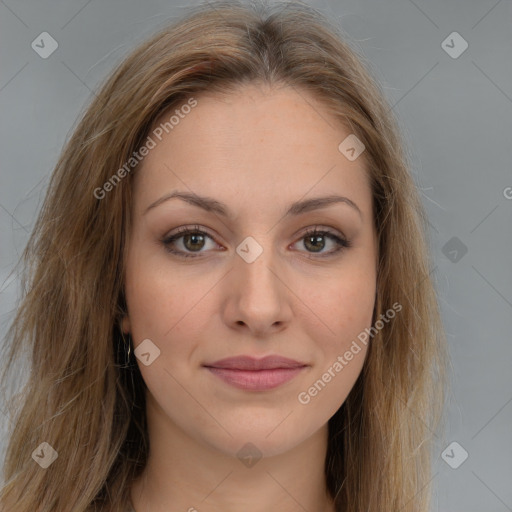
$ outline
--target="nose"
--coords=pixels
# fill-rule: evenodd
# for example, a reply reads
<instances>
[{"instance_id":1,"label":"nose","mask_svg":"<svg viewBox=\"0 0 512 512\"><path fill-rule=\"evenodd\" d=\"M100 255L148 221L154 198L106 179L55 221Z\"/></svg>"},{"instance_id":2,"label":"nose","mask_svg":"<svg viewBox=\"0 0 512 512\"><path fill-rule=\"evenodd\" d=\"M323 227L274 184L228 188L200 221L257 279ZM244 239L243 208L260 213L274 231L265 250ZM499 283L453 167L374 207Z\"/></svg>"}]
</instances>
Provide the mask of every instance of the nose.
<instances>
[{"instance_id":1,"label":"nose","mask_svg":"<svg viewBox=\"0 0 512 512\"><path fill-rule=\"evenodd\" d=\"M292 306L290 301L293 294L287 286L285 272L277 265L271 250L264 250L251 264L237 255L234 261L232 270L226 283L226 306L224 310L224 321L233 329L249 331L254 336L261 337L281 331L289 324L292 316Z\"/></svg>"}]
</instances>

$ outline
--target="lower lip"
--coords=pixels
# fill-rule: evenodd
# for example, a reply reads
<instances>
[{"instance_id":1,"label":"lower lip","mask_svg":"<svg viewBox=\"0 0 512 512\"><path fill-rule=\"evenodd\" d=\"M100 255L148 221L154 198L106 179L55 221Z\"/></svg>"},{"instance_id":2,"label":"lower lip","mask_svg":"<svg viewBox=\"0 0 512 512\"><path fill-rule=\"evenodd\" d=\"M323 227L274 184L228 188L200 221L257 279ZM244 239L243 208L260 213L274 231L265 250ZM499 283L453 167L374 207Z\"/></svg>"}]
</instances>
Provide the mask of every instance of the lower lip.
<instances>
[{"instance_id":1,"label":"lower lip","mask_svg":"<svg viewBox=\"0 0 512 512\"><path fill-rule=\"evenodd\" d=\"M257 391L262 391L275 388L289 381L307 367L285 368L254 371L230 369L207 367L207 369L230 385L241 389Z\"/></svg>"}]
</instances>

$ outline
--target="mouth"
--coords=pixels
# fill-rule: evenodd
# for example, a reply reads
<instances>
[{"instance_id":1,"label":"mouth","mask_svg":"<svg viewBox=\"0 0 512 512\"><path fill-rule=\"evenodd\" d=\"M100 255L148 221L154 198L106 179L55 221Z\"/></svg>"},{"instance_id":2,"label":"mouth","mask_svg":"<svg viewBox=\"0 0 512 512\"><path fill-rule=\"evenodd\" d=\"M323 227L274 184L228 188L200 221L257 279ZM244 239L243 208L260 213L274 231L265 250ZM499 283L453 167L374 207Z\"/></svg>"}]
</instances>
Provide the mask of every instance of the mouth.
<instances>
[{"instance_id":1,"label":"mouth","mask_svg":"<svg viewBox=\"0 0 512 512\"><path fill-rule=\"evenodd\" d=\"M278 356L269 356L262 359L258 359L248 356L240 356L220 360L213 363L204 365L211 373L230 385L244 390L261 391L273 389L289 381L306 369L309 365L295 360Z\"/></svg>"}]
</instances>

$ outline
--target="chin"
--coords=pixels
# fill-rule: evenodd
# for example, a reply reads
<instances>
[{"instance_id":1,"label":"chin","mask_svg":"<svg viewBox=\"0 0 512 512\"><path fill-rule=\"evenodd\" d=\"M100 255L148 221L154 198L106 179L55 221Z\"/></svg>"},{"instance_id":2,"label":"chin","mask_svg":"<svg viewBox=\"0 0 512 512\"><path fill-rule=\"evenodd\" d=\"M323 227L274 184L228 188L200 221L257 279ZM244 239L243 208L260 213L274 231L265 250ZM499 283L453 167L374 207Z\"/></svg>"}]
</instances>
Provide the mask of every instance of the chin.
<instances>
[{"instance_id":1,"label":"chin","mask_svg":"<svg viewBox=\"0 0 512 512\"><path fill-rule=\"evenodd\" d=\"M246 456L271 457L283 454L305 441L322 426L313 427L292 419L293 413L286 419L281 418L277 421L258 421L256 425L246 424L244 428L239 424L231 426L224 424L231 436L220 434L213 439L205 440L213 447L229 456L240 458ZM298 432L297 428L300 424L303 428ZM309 427L307 432L304 427Z\"/></svg>"}]
</instances>

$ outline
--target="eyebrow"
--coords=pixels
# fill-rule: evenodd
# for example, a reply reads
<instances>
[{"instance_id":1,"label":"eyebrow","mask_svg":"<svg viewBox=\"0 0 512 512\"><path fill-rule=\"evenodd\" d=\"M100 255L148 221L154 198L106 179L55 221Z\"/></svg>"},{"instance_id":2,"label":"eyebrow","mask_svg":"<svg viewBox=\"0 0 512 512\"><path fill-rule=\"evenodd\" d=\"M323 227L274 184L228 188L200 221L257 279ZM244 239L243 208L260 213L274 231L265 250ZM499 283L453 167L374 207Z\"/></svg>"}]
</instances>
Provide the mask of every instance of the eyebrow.
<instances>
[{"instance_id":1,"label":"eyebrow","mask_svg":"<svg viewBox=\"0 0 512 512\"><path fill-rule=\"evenodd\" d=\"M226 205L212 198L198 195L194 193L175 191L163 196L148 206L144 214L163 203L175 198L179 199L210 212L215 213L227 218L234 218ZM285 213L285 217L291 216L295 216L318 209L324 208L337 203L345 204L356 210L362 219L363 215L357 204L347 197L336 195L330 195L328 196L320 197L297 201L291 204L289 208Z\"/></svg>"}]
</instances>

